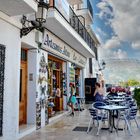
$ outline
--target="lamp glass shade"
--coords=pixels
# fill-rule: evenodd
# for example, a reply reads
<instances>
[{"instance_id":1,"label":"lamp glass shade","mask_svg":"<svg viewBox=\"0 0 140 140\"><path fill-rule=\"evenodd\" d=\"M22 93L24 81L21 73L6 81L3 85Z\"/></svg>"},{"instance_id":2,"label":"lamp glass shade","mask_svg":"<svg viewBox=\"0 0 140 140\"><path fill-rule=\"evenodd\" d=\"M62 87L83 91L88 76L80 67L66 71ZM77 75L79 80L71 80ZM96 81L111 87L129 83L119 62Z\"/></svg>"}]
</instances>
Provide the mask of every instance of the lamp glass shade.
<instances>
[{"instance_id":1,"label":"lamp glass shade","mask_svg":"<svg viewBox=\"0 0 140 140\"><path fill-rule=\"evenodd\" d=\"M39 8L38 6L38 11L36 13L36 21L40 23L42 23L46 22L47 10L46 8L40 6Z\"/></svg>"}]
</instances>

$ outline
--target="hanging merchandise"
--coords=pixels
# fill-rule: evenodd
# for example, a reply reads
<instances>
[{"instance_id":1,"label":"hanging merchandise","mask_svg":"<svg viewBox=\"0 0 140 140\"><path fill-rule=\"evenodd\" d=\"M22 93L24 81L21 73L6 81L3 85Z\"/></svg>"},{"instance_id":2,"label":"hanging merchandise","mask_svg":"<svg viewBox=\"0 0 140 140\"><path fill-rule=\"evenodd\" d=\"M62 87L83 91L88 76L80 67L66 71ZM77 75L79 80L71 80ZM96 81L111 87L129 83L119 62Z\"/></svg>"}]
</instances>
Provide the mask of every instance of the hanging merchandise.
<instances>
[{"instance_id":1,"label":"hanging merchandise","mask_svg":"<svg viewBox=\"0 0 140 140\"><path fill-rule=\"evenodd\" d=\"M74 68L70 67L70 83L73 83L74 85L75 81L75 72Z\"/></svg>"},{"instance_id":2,"label":"hanging merchandise","mask_svg":"<svg viewBox=\"0 0 140 140\"><path fill-rule=\"evenodd\" d=\"M41 127L41 107L40 102L37 102L36 105L36 129L40 129Z\"/></svg>"},{"instance_id":3,"label":"hanging merchandise","mask_svg":"<svg viewBox=\"0 0 140 140\"><path fill-rule=\"evenodd\" d=\"M67 96L67 80L66 73L61 72L61 79L63 92L63 95Z\"/></svg>"}]
</instances>

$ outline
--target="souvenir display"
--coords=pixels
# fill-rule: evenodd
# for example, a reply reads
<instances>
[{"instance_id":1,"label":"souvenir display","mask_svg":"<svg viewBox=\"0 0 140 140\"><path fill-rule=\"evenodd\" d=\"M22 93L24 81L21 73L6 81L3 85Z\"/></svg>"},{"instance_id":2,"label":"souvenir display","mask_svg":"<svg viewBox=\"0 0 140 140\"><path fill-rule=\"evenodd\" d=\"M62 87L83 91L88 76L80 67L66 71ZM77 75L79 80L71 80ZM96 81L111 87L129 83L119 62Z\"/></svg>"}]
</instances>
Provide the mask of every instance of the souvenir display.
<instances>
[{"instance_id":1,"label":"souvenir display","mask_svg":"<svg viewBox=\"0 0 140 140\"><path fill-rule=\"evenodd\" d=\"M41 127L41 107L40 102L37 102L36 105L36 129L40 129Z\"/></svg>"}]
</instances>

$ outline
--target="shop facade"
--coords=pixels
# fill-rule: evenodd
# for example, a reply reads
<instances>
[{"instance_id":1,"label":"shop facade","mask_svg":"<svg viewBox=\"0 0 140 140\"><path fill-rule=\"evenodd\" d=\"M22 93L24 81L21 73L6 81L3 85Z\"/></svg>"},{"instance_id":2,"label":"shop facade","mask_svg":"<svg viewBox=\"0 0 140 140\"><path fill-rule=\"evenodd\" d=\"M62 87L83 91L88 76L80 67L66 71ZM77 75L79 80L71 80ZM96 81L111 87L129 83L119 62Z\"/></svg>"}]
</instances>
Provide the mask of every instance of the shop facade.
<instances>
[{"instance_id":1,"label":"shop facade","mask_svg":"<svg viewBox=\"0 0 140 140\"><path fill-rule=\"evenodd\" d=\"M69 85L71 82L75 84L76 88L76 92L80 97L84 96L84 79L83 75L84 67L86 62L86 58L71 47L58 37L52 33L46 30L44 33L44 35L40 34L43 40L41 47L39 46L40 42L35 41L35 36L39 32L33 32L26 36L21 39L20 36L20 28L12 25L0 19L0 24L1 40L0 38L1 46L1 55L3 62L4 82L0 83L4 83L3 100L2 104L4 112L1 111L3 117L1 125L1 139L10 140L12 136L12 138L16 140L44 126L49 123L49 118L57 114L57 111L65 111L67 108L67 101L69 96L70 90ZM55 100L55 91L57 84L61 90L61 97ZM53 110L50 110L48 105L52 100L54 105ZM3 30L6 25L7 27L7 31ZM26 130L23 130L22 126L25 126ZM10 36L6 37L8 33Z\"/></svg>"},{"instance_id":2,"label":"shop facade","mask_svg":"<svg viewBox=\"0 0 140 140\"><path fill-rule=\"evenodd\" d=\"M50 117L54 115L56 111L62 111L67 109L67 102L69 97L70 89L69 85L72 83L76 86L76 92L77 96L83 96L84 98L83 92L83 88L84 80L83 73L84 67L86 63L86 57L85 57L72 48L61 39L52 33L47 30L44 33L44 38L43 42L42 49L47 51L48 53L48 101L50 105L49 112L48 111L49 117ZM61 95L59 99L55 97L57 86L59 87L61 91ZM52 107L51 104L53 105L53 109L50 107Z\"/></svg>"},{"instance_id":3,"label":"shop facade","mask_svg":"<svg viewBox=\"0 0 140 140\"><path fill-rule=\"evenodd\" d=\"M69 97L70 91L70 83L74 84L76 88L76 96L84 97L84 88L85 68L87 61L87 57L94 57L94 52L85 41L75 30L62 16L59 12L54 9L49 11L46 24L43 33L36 30L32 30L29 34L27 34L21 38L21 29L23 28L23 24L21 24L21 20L22 16L18 16L16 15L28 14L37 11L37 4L34 0L30 0L30 3L15 1L17 5L17 9L13 9L14 4L12 3L9 7L14 12L7 11L8 7L7 6L4 2L9 0L3 0L3 6L0 6L1 11L0 12L0 107L0 140L11 140L11 138L15 140L20 138L34 131L43 127L49 123L49 119L57 114L58 111L65 111L67 108L67 102ZM61 96L56 98L56 91L57 87L61 90ZM18 8L22 5L23 9ZM49 2L53 2L52 0ZM61 34L60 29L62 32Z\"/></svg>"}]
</instances>

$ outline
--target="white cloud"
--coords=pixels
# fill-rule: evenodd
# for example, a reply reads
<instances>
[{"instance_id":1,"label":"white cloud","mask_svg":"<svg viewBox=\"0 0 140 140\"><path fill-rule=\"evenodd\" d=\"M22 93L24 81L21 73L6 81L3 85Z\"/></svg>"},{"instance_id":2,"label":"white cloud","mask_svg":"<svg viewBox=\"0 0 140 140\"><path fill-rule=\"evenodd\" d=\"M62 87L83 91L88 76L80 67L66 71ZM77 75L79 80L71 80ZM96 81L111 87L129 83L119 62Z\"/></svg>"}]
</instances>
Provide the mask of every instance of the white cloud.
<instances>
[{"instance_id":1,"label":"white cloud","mask_svg":"<svg viewBox=\"0 0 140 140\"><path fill-rule=\"evenodd\" d=\"M112 27L113 33L115 36L113 34L113 37L106 41L104 45L99 50L99 55L100 59L104 59L106 63L106 67L104 71L105 77L108 83L109 82L114 82L122 80L135 79L140 80L140 72L139 74L140 68L140 61L138 64L134 61L127 61L128 56L127 52L123 50L123 48L120 49L120 44L122 41L130 43L133 49L140 49L140 0L103 0L96 6L101 10L98 15L101 19L107 19L102 21L106 22L105 23L105 25L108 25ZM134 57L138 59L140 54L139 50L138 50ZM107 60L112 60L114 59L117 61L107 62ZM113 10L110 9L111 6ZM111 18L107 18L109 17L109 14ZM122 61L125 60L126 58L126 61ZM119 47L118 49L116 48Z\"/></svg>"},{"instance_id":2,"label":"white cloud","mask_svg":"<svg viewBox=\"0 0 140 140\"><path fill-rule=\"evenodd\" d=\"M118 49L118 50L113 52L113 54L114 58L121 59L127 58L127 52L120 49Z\"/></svg>"},{"instance_id":3,"label":"white cloud","mask_svg":"<svg viewBox=\"0 0 140 140\"><path fill-rule=\"evenodd\" d=\"M112 38L106 41L105 45L104 43L104 48L111 49L111 48L115 48L119 47L120 43L120 41L118 37L114 36L112 36Z\"/></svg>"},{"instance_id":4,"label":"white cloud","mask_svg":"<svg viewBox=\"0 0 140 140\"><path fill-rule=\"evenodd\" d=\"M120 40L125 41L132 43L132 47L135 48L140 48L139 42L140 38L140 13L139 15L140 9L140 0L104 0L97 5L101 10L99 14L105 17L104 18L110 13L105 9L107 9L107 5L109 5L113 8L113 12L111 14L113 18L109 20L110 25L112 28L114 32L120 39ZM99 17L102 18L103 18L103 17Z\"/></svg>"},{"instance_id":5,"label":"white cloud","mask_svg":"<svg viewBox=\"0 0 140 140\"><path fill-rule=\"evenodd\" d=\"M128 58L127 52L121 49L118 49L114 51L115 50L108 49L101 47L100 46L98 53L99 51L99 58L102 59L124 59Z\"/></svg>"},{"instance_id":6,"label":"white cloud","mask_svg":"<svg viewBox=\"0 0 140 140\"><path fill-rule=\"evenodd\" d=\"M140 61L138 62L131 60L123 59L125 60L119 59L121 60L110 60L106 61L106 67L104 71L105 76L104 74L104 76L107 84L108 83L116 83L120 81L127 81L129 79L135 79L140 81L140 72L139 74L140 68Z\"/></svg>"},{"instance_id":7,"label":"white cloud","mask_svg":"<svg viewBox=\"0 0 140 140\"><path fill-rule=\"evenodd\" d=\"M135 49L139 49L140 47L140 41L136 41L138 42L132 43L132 47Z\"/></svg>"}]
</instances>

